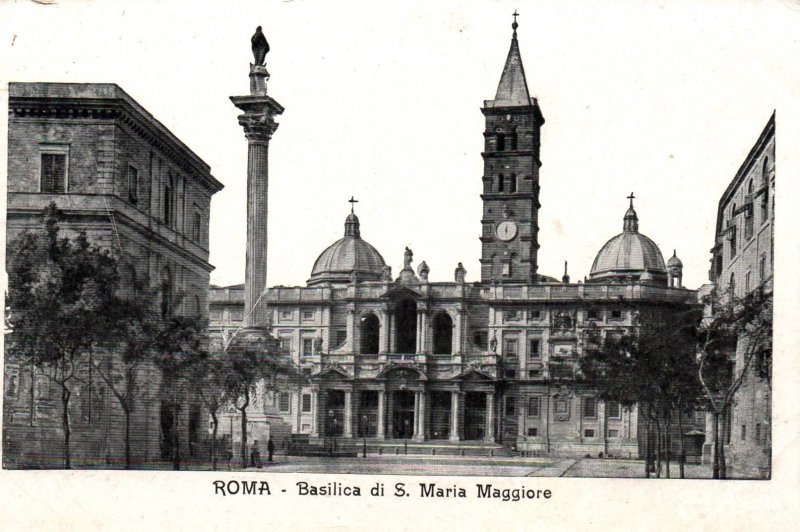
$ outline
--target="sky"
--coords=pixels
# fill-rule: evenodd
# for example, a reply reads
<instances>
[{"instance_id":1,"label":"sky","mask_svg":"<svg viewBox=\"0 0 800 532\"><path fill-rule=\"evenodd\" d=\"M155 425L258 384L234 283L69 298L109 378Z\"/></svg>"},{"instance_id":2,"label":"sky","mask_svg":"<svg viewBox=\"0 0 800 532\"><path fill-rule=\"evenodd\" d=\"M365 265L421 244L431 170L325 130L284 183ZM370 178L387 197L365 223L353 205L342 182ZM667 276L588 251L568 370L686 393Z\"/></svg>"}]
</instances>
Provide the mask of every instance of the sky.
<instances>
[{"instance_id":1,"label":"sky","mask_svg":"<svg viewBox=\"0 0 800 532\"><path fill-rule=\"evenodd\" d=\"M666 261L675 248L684 265L684 285L694 289L706 282L718 200L757 138L773 110L777 109L779 152L782 117L797 112L796 29L800 8L793 2L692 2L574 1L435 3L393 2L252 1L225 8L222 3L182 2L94 2L61 0L50 5L19 1L0 2L2 96L7 102L7 81L116 82L208 163L225 188L213 197L210 230L211 281L219 286L244 282L247 144L229 96L249 93L250 35L261 24L272 48L267 58L270 95L286 108L270 145L268 285L305 285L316 257L342 235L351 195L356 197L362 237L376 247L396 274L401 267L405 245L414 249L415 266L425 259L433 281L452 281L455 264L463 261L469 282L479 279L483 118L479 107L494 96L510 43L512 11L519 10L519 42L530 91L543 111L539 273L560 277L566 259L573 282L589 274L593 258L606 241L620 232L629 194L634 191L641 232L656 241Z\"/></svg>"}]
</instances>

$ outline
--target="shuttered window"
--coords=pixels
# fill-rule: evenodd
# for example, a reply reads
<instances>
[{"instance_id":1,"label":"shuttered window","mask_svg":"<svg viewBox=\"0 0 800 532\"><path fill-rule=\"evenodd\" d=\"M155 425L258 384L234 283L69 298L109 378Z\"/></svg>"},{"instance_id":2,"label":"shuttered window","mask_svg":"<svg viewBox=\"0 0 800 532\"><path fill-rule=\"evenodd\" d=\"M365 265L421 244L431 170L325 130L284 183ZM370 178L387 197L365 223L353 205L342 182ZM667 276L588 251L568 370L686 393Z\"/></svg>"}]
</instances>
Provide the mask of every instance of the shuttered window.
<instances>
[{"instance_id":1,"label":"shuttered window","mask_svg":"<svg viewBox=\"0 0 800 532\"><path fill-rule=\"evenodd\" d=\"M48 193L66 193L66 155L54 153L41 153L41 192Z\"/></svg>"}]
</instances>

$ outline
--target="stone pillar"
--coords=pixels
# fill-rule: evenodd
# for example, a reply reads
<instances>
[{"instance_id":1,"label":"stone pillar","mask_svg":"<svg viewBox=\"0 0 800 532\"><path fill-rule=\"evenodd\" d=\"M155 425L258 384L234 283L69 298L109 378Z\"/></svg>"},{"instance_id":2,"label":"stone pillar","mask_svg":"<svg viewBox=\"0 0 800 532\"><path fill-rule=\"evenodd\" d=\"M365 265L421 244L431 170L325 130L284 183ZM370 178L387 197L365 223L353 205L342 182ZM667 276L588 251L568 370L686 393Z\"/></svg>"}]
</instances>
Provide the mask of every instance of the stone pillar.
<instances>
[{"instance_id":1,"label":"stone pillar","mask_svg":"<svg viewBox=\"0 0 800 532\"><path fill-rule=\"evenodd\" d=\"M464 312L463 309L458 309L458 311L456 314L456 318L453 325L452 336L452 353L455 354L463 352L462 339L463 316Z\"/></svg>"},{"instance_id":2,"label":"stone pillar","mask_svg":"<svg viewBox=\"0 0 800 532\"><path fill-rule=\"evenodd\" d=\"M387 326L388 324L388 335L389 341L388 352L392 353L396 353L396 339L395 316L391 311L388 315Z\"/></svg>"},{"instance_id":3,"label":"stone pillar","mask_svg":"<svg viewBox=\"0 0 800 532\"><path fill-rule=\"evenodd\" d=\"M486 393L486 426L484 440L488 442L495 442L494 431L494 398L495 394L492 392Z\"/></svg>"},{"instance_id":4,"label":"stone pillar","mask_svg":"<svg viewBox=\"0 0 800 532\"><path fill-rule=\"evenodd\" d=\"M417 348L417 353L430 353L429 342L429 322L427 309L423 309L419 314L419 344Z\"/></svg>"},{"instance_id":5,"label":"stone pillar","mask_svg":"<svg viewBox=\"0 0 800 532\"><path fill-rule=\"evenodd\" d=\"M379 439L385 439L385 390L378 390L378 412L377 429L377 433L376 437Z\"/></svg>"},{"instance_id":6,"label":"stone pillar","mask_svg":"<svg viewBox=\"0 0 800 532\"><path fill-rule=\"evenodd\" d=\"M351 302L346 310L348 310L346 324L347 341L350 345L347 351L354 354L360 352L360 347L356 341L355 334L357 325L356 320L355 307Z\"/></svg>"},{"instance_id":7,"label":"stone pillar","mask_svg":"<svg viewBox=\"0 0 800 532\"><path fill-rule=\"evenodd\" d=\"M382 354L387 352L388 344L389 343L388 336L388 314L382 311L379 316L380 323L379 338L379 347L378 351Z\"/></svg>"},{"instance_id":8,"label":"stone pillar","mask_svg":"<svg viewBox=\"0 0 800 532\"><path fill-rule=\"evenodd\" d=\"M265 67L258 65L251 65L250 71L251 83L251 95L230 97L233 104L244 113L238 117L239 124L243 127L248 144L247 193L247 232L246 255L244 327L266 327L269 322L266 301L259 299L266 287L268 227L268 157L269 141L278 126L273 117L281 114L284 108L273 99L266 94L266 81L269 77Z\"/></svg>"},{"instance_id":9,"label":"stone pillar","mask_svg":"<svg viewBox=\"0 0 800 532\"><path fill-rule=\"evenodd\" d=\"M450 441L460 441L459 432L459 407L460 391L453 391L451 394L451 412L450 435Z\"/></svg>"},{"instance_id":10,"label":"stone pillar","mask_svg":"<svg viewBox=\"0 0 800 532\"><path fill-rule=\"evenodd\" d=\"M347 389L344 393L345 400L344 403L344 424L343 437L348 438L352 437L352 418L353 420L352 411L352 392Z\"/></svg>"},{"instance_id":11,"label":"stone pillar","mask_svg":"<svg viewBox=\"0 0 800 532\"><path fill-rule=\"evenodd\" d=\"M312 388L311 395L311 437L319 437L318 421L317 417L318 409L318 390Z\"/></svg>"},{"instance_id":12,"label":"stone pillar","mask_svg":"<svg viewBox=\"0 0 800 532\"><path fill-rule=\"evenodd\" d=\"M422 314L423 314L422 310L418 308L416 314L416 347L415 354L424 354L424 346L422 340L422 321L423 323Z\"/></svg>"},{"instance_id":13,"label":"stone pillar","mask_svg":"<svg viewBox=\"0 0 800 532\"><path fill-rule=\"evenodd\" d=\"M419 442L425 440L426 414L426 400L424 391L417 392L416 401L418 405L415 421L416 429L416 438Z\"/></svg>"}]
</instances>

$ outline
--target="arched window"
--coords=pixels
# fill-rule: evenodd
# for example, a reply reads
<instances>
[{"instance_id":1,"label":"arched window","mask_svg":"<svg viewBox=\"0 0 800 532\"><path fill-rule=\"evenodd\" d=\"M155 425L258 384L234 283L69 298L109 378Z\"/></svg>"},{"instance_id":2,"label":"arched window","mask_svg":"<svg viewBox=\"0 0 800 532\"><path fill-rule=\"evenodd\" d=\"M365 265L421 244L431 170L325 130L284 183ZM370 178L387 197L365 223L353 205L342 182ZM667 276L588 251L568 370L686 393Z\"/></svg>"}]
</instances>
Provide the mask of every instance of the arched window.
<instances>
[{"instance_id":1,"label":"arched window","mask_svg":"<svg viewBox=\"0 0 800 532\"><path fill-rule=\"evenodd\" d=\"M500 192L504 192L505 186L505 178L503 174L499 174L498 176L497 183L497 191Z\"/></svg>"},{"instance_id":2,"label":"arched window","mask_svg":"<svg viewBox=\"0 0 800 532\"><path fill-rule=\"evenodd\" d=\"M361 347L360 352L363 354L378 354L379 348L380 322L376 315L372 313L369 313L361 317L360 331L361 339Z\"/></svg>"},{"instance_id":3,"label":"arched window","mask_svg":"<svg viewBox=\"0 0 800 532\"><path fill-rule=\"evenodd\" d=\"M417 316L417 306L415 301L411 299L403 299L397 305L395 309L396 353L416 353Z\"/></svg>"},{"instance_id":4,"label":"arched window","mask_svg":"<svg viewBox=\"0 0 800 532\"><path fill-rule=\"evenodd\" d=\"M496 136L496 151L500 152L505 150L505 134L501 132L498 132Z\"/></svg>"},{"instance_id":5,"label":"arched window","mask_svg":"<svg viewBox=\"0 0 800 532\"><path fill-rule=\"evenodd\" d=\"M452 354L452 339L453 323L448 313L444 312L438 312L433 319L433 354Z\"/></svg>"},{"instance_id":6,"label":"arched window","mask_svg":"<svg viewBox=\"0 0 800 532\"><path fill-rule=\"evenodd\" d=\"M516 174L512 174L510 177L509 186L509 192L512 193L516 193L517 191L517 178Z\"/></svg>"}]
</instances>

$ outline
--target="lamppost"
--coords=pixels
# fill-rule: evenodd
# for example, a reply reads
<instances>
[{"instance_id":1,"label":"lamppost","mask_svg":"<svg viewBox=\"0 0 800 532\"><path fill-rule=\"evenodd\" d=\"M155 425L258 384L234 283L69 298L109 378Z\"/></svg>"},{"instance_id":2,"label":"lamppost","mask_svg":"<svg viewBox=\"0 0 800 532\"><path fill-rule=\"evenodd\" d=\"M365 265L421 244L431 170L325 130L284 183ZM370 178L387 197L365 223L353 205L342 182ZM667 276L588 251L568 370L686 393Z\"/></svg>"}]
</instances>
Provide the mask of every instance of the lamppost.
<instances>
[{"instance_id":1,"label":"lamppost","mask_svg":"<svg viewBox=\"0 0 800 532\"><path fill-rule=\"evenodd\" d=\"M328 413L329 419L329 432L331 436L331 440L330 455L332 456L336 446L336 437L335 433L336 427L336 422L335 411L331 409Z\"/></svg>"},{"instance_id":2,"label":"lamppost","mask_svg":"<svg viewBox=\"0 0 800 532\"><path fill-rule=\"evenodd\" d=\"M406 417L406 419L404 419L404 454L408 455L407 454L408 431L409 421Z\"/></svg>"},{"instance_id":3,"label":"lamppost","mask_svg":"<svg viewBox=\"0 0 800 532\"><path fill-rule=\"evenodd\" d=\"M366 438L368 417L365 413L362 417L362 426L361 431L362 429L363 443L363 458L366 458L367 452Z\"/></svg>"}]
</instances>

